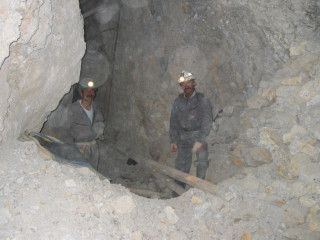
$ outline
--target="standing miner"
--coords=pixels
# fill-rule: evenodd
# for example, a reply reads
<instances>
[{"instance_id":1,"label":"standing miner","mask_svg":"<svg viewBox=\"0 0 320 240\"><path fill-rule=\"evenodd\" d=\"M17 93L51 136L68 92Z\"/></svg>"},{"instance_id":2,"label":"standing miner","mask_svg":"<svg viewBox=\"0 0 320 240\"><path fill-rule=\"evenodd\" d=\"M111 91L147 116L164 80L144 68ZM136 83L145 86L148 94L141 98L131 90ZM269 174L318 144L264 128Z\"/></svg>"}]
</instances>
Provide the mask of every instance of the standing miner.
<instances>
[{"instance_id":1,"label":"standing miner","mask_svg":"<svg viewBox=\"0 0 320 240\"><path fill-rule=\"evenodd\" d=\"M95 84L93 80L89 78L83 78L79 83L79 92L81 99L73 103L69 108L67 114L67 127L66 125L67 132L65 141L68 143L75 143L81 153L88 162L98 171L99 155L100 157L98 146L95 140L102 136L104 132L104 119L102 114L100 110L97 105L93 102L95 95L96 91Z\"/></svg>"},{"instance_id":2,"label":"standing miner","mask_svg":"<svg viewBox=\"0 0 320 240\"><path fill-rule=\"evenodd\" d=\"M195 78L193 74L183 70L178 81L183 91L174 101L171 113L170 122L170 130L169 130L171 141L171 147L173 152L178 151L178 155L175 161L175 168L185 173L189 173L192 162L192 154L196 154L197 159L194 164L197 169L196 176L202 179L205 179L207 169L209 164L208 153L208 146L205 138L209 135L213 121L211 102L205 98L204 94L196 92L195 88L196 84ZM185 184L179 182L180 185L185 186Z\"/></svg>"}]
</instances>

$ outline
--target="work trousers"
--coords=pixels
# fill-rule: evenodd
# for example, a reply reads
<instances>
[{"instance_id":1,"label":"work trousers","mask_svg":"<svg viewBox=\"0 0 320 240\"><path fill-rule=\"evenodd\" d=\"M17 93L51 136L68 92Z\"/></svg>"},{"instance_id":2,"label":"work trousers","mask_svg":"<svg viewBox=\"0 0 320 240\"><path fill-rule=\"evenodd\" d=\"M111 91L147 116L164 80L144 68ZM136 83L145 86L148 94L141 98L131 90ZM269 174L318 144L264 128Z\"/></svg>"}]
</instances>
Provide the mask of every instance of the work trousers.
<instances>
[{"instance_id":1,"label":"work trousers","mask_svg":"<svg viewBox=\"0 0 320 240\"><path fill-rule=\"evenodd\" d=\"M190 139L186 139L178 142L178 155L175 161L175 167L176 169L186 173L189 173L191 167L192 161L192 148L195 141L196 140ZM203 145L196 154L197 159L195 163L195 167L200 167L207 168L209 164L208 155L208 146L206 142Z\"/></svg>"},{"instance_id":2,"label":"work trousers","mask_svg":"<svg viewBox=\"0 0 320 240\"><path fill-rule=\"evenodd\" d=\"M83 155L87 162L91 164L95 170L98 170L99 159L100 157L98 145L94 139L93 141L89 142L82 142L76 143L77 146L81 154Z\"/></svg>"}]
</instances>

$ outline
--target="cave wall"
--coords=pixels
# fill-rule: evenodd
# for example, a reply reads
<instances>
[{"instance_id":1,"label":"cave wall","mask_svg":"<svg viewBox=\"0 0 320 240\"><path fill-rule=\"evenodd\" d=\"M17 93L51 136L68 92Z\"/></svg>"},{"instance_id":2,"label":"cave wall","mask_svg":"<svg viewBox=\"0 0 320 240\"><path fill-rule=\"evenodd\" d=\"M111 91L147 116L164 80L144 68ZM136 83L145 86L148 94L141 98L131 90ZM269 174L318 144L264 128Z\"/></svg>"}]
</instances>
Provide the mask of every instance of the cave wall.
<instances>
[{"instance_id":1,"label":"cave wall","mask_svg":"<svg viewBox=\"0 0 320 240\"><path fill-rule=\"evenodd\" d=\"M109 135L128 152L137 152L172 165L175 155L170 153L168 132L170 111L174 98L181 92L177 83L178 75L182 69L187 69L195 74L198 79L197 89L204 94L212 101L214 116L222 109L222 113L213 125L213 130L208 139L211 162L208 179L215 182L225 179L236 174L238 170L248 166L259 166L280 158L282 171L287 172L289 167L287 163L292 155L282 137L289 132L288 128L300 123L295 116L307 110L302 107L307 105L305 101L297 103L291 94L299 92L301 88L318 92L311 87L317 78L315 68L307 67L311 61L313 67L318 65L319 47L317 43L319 21L317 15L319 7L316 1L283 1L275 0L261 3L260 1L148 1L130 1L122 0L121 4L119 31L114 67L114 78L112 89L109 116L107 126ZM267 123L280 135L277 149L282 149L277 152L263 140L267 133L261 130ZM256 111L260 109L252 119L252 127L248 127L247 116ZM297 79L298 82L282 83L283 79ZM294 60L302 58L300 68L296 67L297 63L293 64ZM313 139L315 145L318 139L311 135L309 140ZM283 108L284 101L289 108ZM271 120L275 115L277 120Z\"/></svg>"},{"instance_id":2,"label":"cave wall","mask_svg":"<svg viewBox=\"0 0 320 240\"><path fill-rule=\"evenodd\" d=\"M103 181L87 169L68 167L41 159L33 142L20 142L1 152L1 170L2 222L1 234L6 238L29 236L58 236L65 239L75 238L79 235L84 236L135 238L151 237L194 238L215 237L219 238L300 239L319 239L320 229L319 204L320 200L319 151L319 86L320 72L318 38L318 1L270 1L263 3L256 1L226 1L180 2L132 1L122 0L119 45L115 60L114 77L108 122L109 134L115 141L127 147L126 151L136 151L162 161L169 155L167 134L170 108L174 98L179 92L176 80L181 68L195 67L194 71L199 77L199 90L205 92L212 102L216 111L223 108L223 112L213 125L213 130L209 137L211 164L208 176L210 181L220 181L216 197L197 190L191 190L176 203L132 197L125 188L113 193L107 180ZM1 86L0 125L2 143L19 136L24 129L38 130L45 119L46 113L54 109L62 95L77 81L80 73L80 60L84 53L82 22L77 1L48 1L0 1L1 32L0 75ZM213 29L221 28L219 34L209 29L202 35L192 35L194 26L207 20L216 24ZM74 218L83 218L84 227L75 221L68 221L71 208ZM251 34L264 36L255 45ZM202 37L209 43L202 45L193 39ZM219 40L223 43L217 46L210 42ZM248 29L256 24L258 28ZM202 17L205 12L209 18ZM30 223L30 216L35 220Z\"/></svg>"},{"instance_id":3,"label":"cave wall","mask_svg":"<svg viewBox=\"0 0 320 240\"><path fill-rule=\"evenodd\" d=\"M80 79L88 77L95 81L95 85L98 89L95 100L101 110L107 114L109 106L109 99L111 88L110 86L112 82L112 71L114 59L119 13L119 6L117 1L88 1L83 0L79 1L81 10L84 20L84 39L86 43L86 49L81 64ZM58 107L49 115L41 131L48 135L54 136L59 139L61 136L61 131L64 131L66 112L71 103L80 97L77 86L77 84L74 84L71 89L63 98L60 102Z\"/></svg>"},{"instance_id":4,"label":"cave wall","mask_svg":"<svg viewBox=\"0 0 320 240\"><path fill-rule=\"evenodd\" d=\"M0 140L6 142L18 138L23 131L27 129L39 132L48 114L55 109L63 95L70 90L70 86L79 80L81 61L84 54L85 48L83 25L83 19L79 7L79 2L75 0L66 1L62 0L53 1L49 0L14 1L10 0L5 0L0 2L0 27L1 31L0 40L1 47L0 62L1 99L0 110Z\"/></svg>"}]
</instances>

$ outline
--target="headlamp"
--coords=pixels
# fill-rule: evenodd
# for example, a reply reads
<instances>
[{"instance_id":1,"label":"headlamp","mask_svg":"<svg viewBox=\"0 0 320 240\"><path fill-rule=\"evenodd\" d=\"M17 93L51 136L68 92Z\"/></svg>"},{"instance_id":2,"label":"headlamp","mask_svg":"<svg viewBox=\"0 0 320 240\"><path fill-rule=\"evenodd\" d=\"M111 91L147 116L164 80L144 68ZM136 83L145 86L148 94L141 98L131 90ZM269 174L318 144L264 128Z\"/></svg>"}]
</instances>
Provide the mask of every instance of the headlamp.
<instances>
[{"instance_id":1,"label":"headlamp","mask_svg":"<svg viewBox=\"0 0 320 240\"><path fill-rule=\"evenodd\" d=\"M182 76L180 76L179 81L179 83L181 83L185 81L185 78Z\"/></svg>"},{"instance_id":2,"label":"headlamp","mask_svg":"<svg viewBox=\"0 0 320 240\"><path fill-rule=\"evenodd\" d=\"M94 82L93 81L89 81L88 83L88 87L91 88L95 87L94 86Z\"/></svg>"}]
</instances>

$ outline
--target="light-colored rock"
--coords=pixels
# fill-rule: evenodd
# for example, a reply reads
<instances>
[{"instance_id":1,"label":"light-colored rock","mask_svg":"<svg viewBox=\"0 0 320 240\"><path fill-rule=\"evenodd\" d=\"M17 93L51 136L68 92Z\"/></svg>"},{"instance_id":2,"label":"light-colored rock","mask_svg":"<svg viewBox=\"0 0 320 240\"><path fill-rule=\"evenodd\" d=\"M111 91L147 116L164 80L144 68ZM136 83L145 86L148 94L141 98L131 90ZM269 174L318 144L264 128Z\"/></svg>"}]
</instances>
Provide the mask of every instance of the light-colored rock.
<instances>
[{"instance_id":1,"label":"light-colored rock","mask_svg":"<svg viewBox=\"0 0 320 240\"><path fill-rule=\"evenodd\" d=\"M315 142L315 140L305 136L295 136L291 141L291 142L289 146L290 152L293 156L294 155L298 153L304 153L311 156L317 156L319 153L318 149L314 146Z\"/></svg>"},{"instance_id":2,"label":"light-colored rock","mask_svg":"<svg viewBox=\"0 0 320 240\"><path fill-rule=\"evenodd\" d=\"M200 197L194 196L192 196L191 201L193 203L202 203L203 201Z\"/></svg>"},{"instance_id":3,"label":"light-colored rock","mask_svg":"<svg viewBox=\"0 0 320 240\"><path fill-rule=\"evenodd\" d=\"M290 228L290 229L284 232L283 236L291 240L302 239L314 240L318 240L319 238L319 234L315 232L313 232L309 230L304 228L304 225L293 228Z\"/></svg>"},{"instance_id":4,"label":"light-colored rock","mask_svg":"<svg viewBox=\"0 0 320 240\"><path fill-rule=\"evenodd\" d=\"M308 42L305 41L305 42L300 43L296 45L294 45L289 48L289 52L290 56L294 56L301 55L306 52L306 47L308 46Z\"/></svg>"},{"instance_id":5,"label":"light-colored rock","mask_svg":"<svg viewBox=\"0 0 320 240\"><path fill-rule=\"evenodd\" d=\"M11 218L12 214L11 214L9 209L7 208L0 208L0 213L2 217L1 216L0 224L4 225L8 223L7 222L9 221L9 218Z\"/></svg>"},{"instance_id":6,"label":"light-colored rock","mask_svg":"<svg viewBox=\"0 0 320 240\"><path fill-rule=\"evenodd\" d=\"M212 201L211 199L211 204L214 211L216 211L222 207L224 203L224 202L221 198L215 197L213 197Z\"/></svg>"},{"instance_id":7,"label":"light-colored rock","mask_svg":"<svg viewBox=\"0 0 320 240\"><path fill-rule=\"evenodd\" d=\"M272 162L272 155L265 149L257 147L252 147L248 146L250 147L245 147L240 149L241 153L243 159L244 158L246 163L251 167L255 167L259 166L263 164L267 164Z\"/></svg>"},{"instance_id":8,"label":"light-colored rock","mask_svg":"<svg viewBox=\"0 0 320 240\"><path fill-rule=\"evenodd\" d=\"M299 198L299 200L300 204L304 207L306 207L310 208L316 204L320 201L320 197L316 195L306 195Z\"/></svg>"},{"instance_id":9,"label":"light-colored rock","mask_svg":"<svg viewBox=\"0 0 320 240\"><path fill-rule=\"evenodd\" d=\"M1 44L8 44L2 49L10 49L10 53L5 60L1 59L2 66L0 70L1 80L2 84L10 96L5 98L5 104L1 104L0 115L4 125L0 124L0 129L3 129L2 136L3 140L15 138L18 138L23 131L27 129L36 131L40 130L49 112L55 109L63 95L69 91L71 85L79 80L80 68L80 61L84 53L85 45L83 39L83 22L79 7L79 3L75 1L59 1L52 5L50 1L37 2L33 1L27 4L10 1L1 2L2 6L0 16L11 16L6 21L2 29L7 30L0 36L6 36L6 40L1 38ZM6 56L8 53L0 56ZM9 82L10 88L7 87Z\"/></svg>"},{"instance_id":10,"label":"light-colored rock","mask_svg":"<svg viewBox=\"0 0 320 240\"><path fill-rule=\"evenodd\" d=\"M72 179L67 179L65 182L65 186L69 188L73 188L77 187L77 186L76 182Z\"/></svg>"},{"instance_id":11,"label":"light-colored rock","mask_svg":"<svg viewBox=\"0 0 320 240\"><path fill-rule=\"evenodd\" d=\"M294 85L292 86L297 85L302 85L302 78L301 76L297 76L299 77L287 78L282 80L281 83L283 85L290 86Z\"/></svg>"},{"instance_id":12,"label":"light-colored rock","mask_svg":"<svg viewBox=\"0 0 320 240\"><path fill-rule=\"evenodd\" d=\"M299 94L300 97L306 101L310 100L313 97L317 95L317 91L314 88L314 84L316 84L312 81L310 81L308 82L302 86L302 88Z\"/></svg>"},{"instance_id":13,"label":"light-colored rock","mask_svg":"<svg viewBox=\"0 0 320 240\"><path fill-rule=\"evenodd\" d=\"M313 97L306 103L306 106L311 106L318 105L320 102L320 95L317 95Z\"/></svg>"},{"instance_id":14,"label":"light-colored rock","mask_svg":"<svg viewBox=\"0 0 320 240\"><path fill-rule=\"evenodd\" d=\"M253 192L258 190L260 186L259 180L257 179L253 176L249 176L245 178L241 181L241 183L242 187L247 190Z\"/></svg>"},{"instance_id":15,"label":"light-colored rock","mask_svg":"<svg viewBox=\"0 0 320 240\"><path fill-rule=\"evenodd\" d=\"M311 207L310 211L307 217L308 228L313 232L318 232L316 233L320 234L320 204L318 201L318 203Z\"/></svg>"},{"instance_id":16,"label":"light-colored rock","mask_svg":"<svg viewBox=\"0 0 320 240\"><path fill-rule=\"evenodd\" d=\"M130 240L142 240L143 239L143 235L141 231L137 231L133 233L132 234Z\"/></svg>"},{"instance_id":17,"label":"light-colored rock","mask_svg":"<svg viewBox=\"0 0 320 240\"><path fill-rule=\"evenodd\" d=\"M252 236L251 232L247 232L249 233L245 233L241 235L241 240L252 240Z\"/></svg>"},{"instance_id":18,"label":"light-colored rock","mask_svg":"<svg viewBox=\"0 0 320 240\"><path fill-rule=\"evenodd\" d=\"M169 238L172 239L182 239L180 240L188 239L188 235L187 237L186 233L179 231L175 232L170 232L169 234Z\"/></svg>"},{"instance_id":19,"label":"light-colored rock","mask_svg":"<svg viewBox=\"0 0 320 240\"><path fill-rule=\"evenodd\" d=\"M266 128L262 128L261 130L260 128L259 140L259 144L266 147L269 151L273 151L277 149L278 147L278 146L274 140L271 136L273 130Z\"/></svg>"},{"instance_id":20,"label":"light-colored rock","mask_svg":"<svg viewBox=\"0 0 320 240\"><path fill-rule=\"evenodd\" d=\"M298 181L296 182L294 182L292 188L294 196L296 197L311 196L315 194L318 194L319 191L315 184Z\"/></svg>"},{"instance_id":21,"label":"light-colored rock","mask_svg":"<svg viewBox=\"0 0 320 240\"><path fill-rule=\"evenodd\" d=\"M307 215L307 208L301 207L300 203L298 201L294 200L292 200L284 205L283 208L282 222L288 227L295 227L304 223Z\"/></svg>"},{"instance_id":22,"label":"light-colored rock","mask_svg":"<svg viewBox=\"0 0 320 240\"><path fill-rule=\"evenodd\" d=\"M317 163L311 162L310 160L300 159L299 164L299 177L300 179L309 183L319 183L320 179L320 173L319 175L320 169L320 165Z\"/></svg>"},{"instance_id":23,"label":"light-colored rock","mask_svg":"<svg viewBox=\"0 0 320 240\"><path fill-rule=\"evenodd\" d=\"M248 99L247 102L247 106L252 109L257 108L258 108L258 109L262 107L267 106L268 101L259 94L255 94L255 95Z\"/></svg>"},{"instance_id":24,"label":"light-colored rock","mask_svg":"<svg viewBox=\"0 0 320 240\"><path fill-rule=\"evenodd\" d=\"M166 206L164 209L164 213L165 213L167 218L170 224L171 222L171 224L175 224L179 221L179 217L176 214L173 208L169 206Z\"/></svg>"},{"instance_id":25,"label":"light-colored rock","mask_svg":"<svg viewBox=\"0 0 320 240\"><path fill-rule=\"evenodd\" d=\"M236 198L236 193L232 192L228 191L230 192L225 193L225 199L226 201L230 201L235 198Z\"/></svg>"},{"instance_id":26,"label":"light-colored rock","mask_svg":"<svg viewBox=\"0 0 320 240\"><path fill-rule=\"evenodd\" d=\"M95 174L92 170L87 167L81 167L80 169L79 167L79 172L84 175L87 176L94 176Z\"/></svg>"},{"instance_id":27,"label":"light-colored rock","mask_svg":"<svg viewBox=\"0 0 320 240\"><path fill-rule=\"evenodd\" d=\"M117 213L124 214L128 214L132 212L136 207L136 205L132 197L128 195L126 196L122 196L117 198L113 203L113 207Z\"/></svg>"},{"instance_id":28,"label":"light-colored rock","mask_svg":"<svg viewBox=\"0 0 320 240\"><path fill-rule=\"evenodd\" d=\"M305 135L307 132L306 128L300 125L295 125L289 130L291 131L283 135L283 140L286 144L287 143L291 142L291 139L296 135Z\"/></svg>"}]
</instances>

